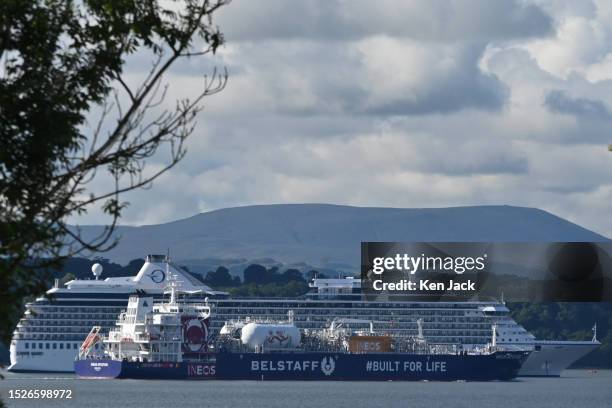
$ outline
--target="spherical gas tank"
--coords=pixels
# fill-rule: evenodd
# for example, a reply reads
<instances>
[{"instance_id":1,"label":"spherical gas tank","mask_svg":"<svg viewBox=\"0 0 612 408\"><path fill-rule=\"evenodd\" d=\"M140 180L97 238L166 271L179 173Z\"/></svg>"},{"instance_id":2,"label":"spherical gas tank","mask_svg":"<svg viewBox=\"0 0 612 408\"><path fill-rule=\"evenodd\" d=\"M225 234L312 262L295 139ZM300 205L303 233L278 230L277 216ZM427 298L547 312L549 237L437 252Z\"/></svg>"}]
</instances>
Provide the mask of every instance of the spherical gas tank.
<instances>
[{"instance_id":1,"label":"spherical gas tank","mask_svg":"<svg viewBox=\"0 0 612 408\"><path fill-rule=\"evenodd\" d=\"M226 322L222 328L221 328L219 333L220 335L229 336L235 339L236 339L240 338L242 329L245 325L245 323L239 322L234 323L230 323Z\"/></svg>"},{"instance_id":2,"label":"spherical gas tank","mask_svg":"<svg viewBox=\"0 0 612 408\"><path fill-rule=\"evenodd\" d=\"M301 341L301 334L298 328L292 324L253 323L248 323L242 328L241 335L241 340L243 344L253 347L259 347L263 346L269 348L291 348L299 346Z\"/></svg>"}]
</instances>

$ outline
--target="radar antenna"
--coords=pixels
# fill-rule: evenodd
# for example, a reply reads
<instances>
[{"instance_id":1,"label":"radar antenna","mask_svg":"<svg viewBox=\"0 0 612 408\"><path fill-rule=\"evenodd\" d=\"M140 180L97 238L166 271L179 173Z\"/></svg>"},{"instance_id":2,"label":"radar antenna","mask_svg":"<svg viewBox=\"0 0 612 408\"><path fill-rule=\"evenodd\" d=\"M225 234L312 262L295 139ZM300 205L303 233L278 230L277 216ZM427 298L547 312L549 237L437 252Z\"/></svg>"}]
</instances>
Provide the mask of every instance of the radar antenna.
<instances>
[{"instance_id":1,"label":"radar antenna","mask_svg":"<svg viewBox=\"0 0 612 408\"><path fill-rule=\"evenodd\" d=\"M95 280L98 280L101 275L103 271L103 268L101 264L97 263L93 264L91 269L93 274L95 278Z\"/></svg>"}]
</instances>

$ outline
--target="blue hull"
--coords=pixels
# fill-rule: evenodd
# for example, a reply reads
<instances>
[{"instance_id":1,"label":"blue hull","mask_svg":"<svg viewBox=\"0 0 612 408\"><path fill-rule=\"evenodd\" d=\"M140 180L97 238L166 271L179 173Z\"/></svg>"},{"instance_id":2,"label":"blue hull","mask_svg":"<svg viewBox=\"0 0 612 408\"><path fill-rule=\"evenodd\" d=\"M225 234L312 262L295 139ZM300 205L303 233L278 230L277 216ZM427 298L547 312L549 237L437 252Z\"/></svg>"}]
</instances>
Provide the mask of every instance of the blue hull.
<instances>
[{"instance_id":1,"label":"blue hull","mask_svg":"<svg viewBox=\"0 0 612 408\"><path fill-rule=\"evenodd\" d=\"M205 380L214 379L216 370L215 364L207 362L197 363L193 362L171 363L152 363L119 361L107 359L100 360L77 360L74 366L76 374L81 377L88 378L120 378L143 379L184 379Z\"/></svg>"},{"instance_id":2,"label":"blue hull","mask_svg":"<svg viewBox=\"0 0 612 408\"><path fill-rule=\"evenodd\" d=\"M455 381L459 380L474 381L510 380L516 377L523 363L528 356L529 352L499 352L488 355L428 355L406 354L354 354L311 352L295 352L277 353L220 353L216 355L216 362L149 363L108 360L80 360L75 362L75 373L81 377L93 378L171 379L224 380L311 380L362 381Z\"/></svg>"},{"instance_id":3,"label":"blue hull","mask_svg":"<svg viewBox=\"0 0 612 408\"><path fill-rule=\"evenodd\" d=\"M351 381L455 381L459 380L476 381L508 380L515 379L529 352L499 352L488 355L421 355L399 354L341 354L312 352L314 353L221 353L217 355L217 379L232 380L328 380Z\"/></svg>"}]
</instances>

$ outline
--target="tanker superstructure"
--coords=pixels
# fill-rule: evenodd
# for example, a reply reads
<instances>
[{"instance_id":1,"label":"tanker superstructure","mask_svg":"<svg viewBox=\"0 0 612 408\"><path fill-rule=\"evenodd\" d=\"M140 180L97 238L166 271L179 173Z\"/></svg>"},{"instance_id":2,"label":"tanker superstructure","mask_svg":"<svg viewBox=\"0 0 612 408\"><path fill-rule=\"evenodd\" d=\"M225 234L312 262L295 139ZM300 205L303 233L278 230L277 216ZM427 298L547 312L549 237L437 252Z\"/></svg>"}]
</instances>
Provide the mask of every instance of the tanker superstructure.
<instances>
[{"instance_id":1,"label":"tanker superstructure","mask_svg":"<svg viewBox=\"0 0 612 408\"><path fill-rule=\"evenodd\" d=\"M93 327L90 333L81 346L78 358L74 363L75 372L81 377L94 378L172 379L207 379L214 378L215 372L214 357L210 348L208 327L210 316L210 308L206 303L202 304L186 303L178 299L180 282L167 270L169 301L155 304L152 296L134 295L129 298L127 310L119 315L114 328L106 335L102 334L99 326ZM96 349L96 345L103 346Z\"/></svg>"}]
</instances>

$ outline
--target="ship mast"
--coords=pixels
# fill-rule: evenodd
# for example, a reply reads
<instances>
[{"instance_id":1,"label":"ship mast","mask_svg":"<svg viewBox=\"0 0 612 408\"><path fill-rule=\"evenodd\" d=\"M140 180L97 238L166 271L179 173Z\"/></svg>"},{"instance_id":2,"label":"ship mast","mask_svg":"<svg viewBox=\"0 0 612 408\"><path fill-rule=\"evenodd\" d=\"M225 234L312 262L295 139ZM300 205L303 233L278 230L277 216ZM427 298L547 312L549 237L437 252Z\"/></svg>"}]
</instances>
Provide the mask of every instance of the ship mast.
<instances>
[{"instance_id":1,"label":"ship mast","mask_svg":"<svg viewBox=\"0 0 612 408\"><path fill-rule=\"evenodd\" d=\"M424 339L423 326L423 320L424 319L421 318L417 319L418 337L418 339Z\"/></svg>"},{"instance_id":2,"label":"ship mast","mask_svg":"<svg viewBox=\"0 0 612 408\"><path fill-rule=\"evenodd\" d=\"M176 304L177 293L177 289L179 286L178 275L171 272L169 264L170 260L169 255L169 251L166 260L166 270L167 282L168 282L167 286L170 290L170 297L169 304L172 305Z\"/></svg>"},{"instance_id":3,"label":"ship mast","mask_svg":"<svg viewBox=\"0 0 612 408\"><path fill-rule=\"evenodd\" d=\"M491 345L492 347L496 347L497 337L497 325L496 323L492 325L492 338Z\"/></svg>"}]
</instances>

